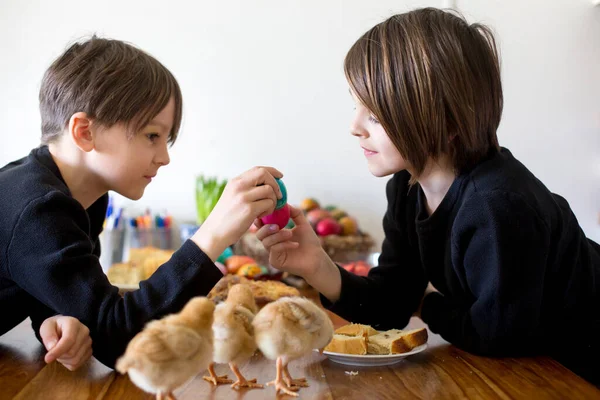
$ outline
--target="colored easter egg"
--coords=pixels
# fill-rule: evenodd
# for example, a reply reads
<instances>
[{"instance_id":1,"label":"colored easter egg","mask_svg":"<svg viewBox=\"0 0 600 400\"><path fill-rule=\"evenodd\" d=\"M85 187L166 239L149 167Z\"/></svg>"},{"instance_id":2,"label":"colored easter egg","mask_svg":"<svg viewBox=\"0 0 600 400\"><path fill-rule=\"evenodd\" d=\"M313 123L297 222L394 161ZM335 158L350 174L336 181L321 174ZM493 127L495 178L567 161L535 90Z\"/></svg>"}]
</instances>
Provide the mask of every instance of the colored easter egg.
<instances>
[{"instance_id":1,"label":"colored easter egg","mask_svg":"<svg viewBox=\"0 0 600 400\"><path fill-rule=\"evenodd\" d=\"M342 218L338 221L342 228L342 235L346 236L350 235L354 235L358 233L358 226L356 222L353 218L347 216Z\"/></svg>"},{"instance_id":2,"label":"colored easter egg","mask_svg":"<svg viewBox=\"0 0 600 400\"><path fill-rule=\"evenodd\" d=\"M290 210L287 204L282 208L273 212L273 213L261 218L262 223L266 225L273 224L278 225L280 229L285 228L290 218Z\"/></svg>"},{"instance_id":3,"label":"colored easter egg","mask_svg":"<svg viewBox=\"0 0 600 400\"><path fill-rule=\"evenodd\" d=\"M331 215L334 219L339 220L342 218L347 216L347 213L344 211L339 209L335 209L331 211Z\"/></svg>"},{"instance_id":4,"label":"colored easter egg","mask_svg":"<svg viewBox=\"0 0 600 400\"><path fill-rule=\"evenodd\" d=\"M233 255L233 252L231 248L229 247L227 247L223 253L218 257L216 261L221 263L225 263L227 259Z\"/></svg>"},{"instance_id":5,"label":"colored easter egg","mask_svg":"<svg viewBox=\"0 0 600 400\"><path fill-rule=\"evenodd\" d=\"M323 219L331 217L331 216L329 212L323 209L316 209L308 212L306 216L310 224L315 228L319 221L323 220Z\"/></svg>"},{"instance_id":6,"label":"colored easter egg","mask_svg":"<svg viewBox=\"0 0 600 400\"><path fill-rule=\"evenodd\" d=\"M269 269L265 266L261 265L260 267L261 271L261 275L269 275L270 273Z\"/></svg>"},{"instance_id":7,"label":"colored easter egg","mask_svg":"<svg viewBox=\"0 0 600 400\"><path fill-rule=\"evenodd\" d=\"M338 224L336 220L330 217L331 218L326 218L318 222L316 226L316 231L319 236L338 235L342 232L342 227Z\"/></svg>"},{"instance_id":8,"label":"colored easter egg","mask_svg":"<svg viewBox=\"0 0 600 400\"><path fill-rule=\"evenodd\" d=\"M258 264L254 263L249 263L251 264L246 264L240 267L236 274L236 275L241 276L245 276L251 278L262 274L262 270Z\"/></svg>"},{"instance_id":9,"label":"colored easter egg","mask_svg":"<svg viewBox=\"0 0 600 400\"><path fill-rule=\"evenodd\" d=\"M300 203L300 207L303 211L307 212L314 209L318 209L319 207L319 203L314 199L310 198L306 198Z\"/></svg>"},{"instance_id":10,"label":"colored easter egg","mask_svg":"<svg viewBox=\"0 0 600 400\"><path fill-rule=\"evenodd\" d=\"M255 260L251 257L239 255L233 255L226 260L225 264L229 273L235 274L239 269L242 266L246 264L255 263Z\"/></svg>"},{"instance_id":11,"label":"colored easter egg","mask_svg":"<svg viewBox=\"0 0 600 400\"><path fill-rule=\"evenodd\" d=\"M287 203L287 190L285 185L281 179L276 179L277 182L282 193L282 198L277 200L276 209L277 210L278 210L284 207Z\"/></svg>"}]
</instances>

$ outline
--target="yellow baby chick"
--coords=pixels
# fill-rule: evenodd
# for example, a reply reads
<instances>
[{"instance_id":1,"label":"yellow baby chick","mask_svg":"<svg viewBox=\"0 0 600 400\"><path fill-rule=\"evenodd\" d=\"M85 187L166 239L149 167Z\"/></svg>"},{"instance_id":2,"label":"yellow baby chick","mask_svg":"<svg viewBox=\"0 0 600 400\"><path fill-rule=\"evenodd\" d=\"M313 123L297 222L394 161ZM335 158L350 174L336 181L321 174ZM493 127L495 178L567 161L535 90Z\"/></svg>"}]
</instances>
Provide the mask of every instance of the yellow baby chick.
<instances>
[{"instance_id":1,"label":"yellow baby chick","mask_svg":"<svg viewBox=\"0 0 600 400\"><path fill-rule=\"evenodd\" d=\"M295 392L301 387L309 386L305 379L292 379L288 370L288 363L309 353L315 348L322 349L330 342L333 336L333 324L324 310L308 299L297 297L285 297L266 305L256 316L253 322L257 344L259 348L268 359L277 360L277 370L276 379L266 385L274 385L277 394L281 391L292 396L299 396Z\"/></svg>"},{"instance_id":2,"label":"yellow baby chick","mask_svg":"<svg viewBox=\"0 0 600 400\"><path fill-rule=\"evenodd\" d=\"M136 386L149 393L155 393L158 400L162 400L164 395L169 399L176 399L171 392L206 368L212 359L213 347L212 329L213 315L215 307L213 302L203 297L197 297L190 300L180 313L166 316L159 320L148 323L144 329L134 337L128 345L125 354L116 362L116 369L122 374L128 373L131 380Z\"/></svg>"},{"instance_id":3,"label":"yellow baby chick","mask_svg":"<svg viewBox=\"0 0 600 400\"><path fill-rule=\"evenodd\" d=\"M212 328L214 340L214 351L213 362L218 363L228 363L232 371L237 376L237 381L232 384L232 388L241 387L261 388L264 386L256 383L256 379L246 380L239 371L237 364L248 360L255 352L257 348L254 336L254 331L252 324L255 315L258 310L250 286L243 284L237 284L230 288L226 301L219 304L215 309L214 320ZM211 376L202 377L215 385L221 383L232 383L226 376L217 376L214 371L214 363L210 363L208 370Z\"/></svg>"}]
</instances>

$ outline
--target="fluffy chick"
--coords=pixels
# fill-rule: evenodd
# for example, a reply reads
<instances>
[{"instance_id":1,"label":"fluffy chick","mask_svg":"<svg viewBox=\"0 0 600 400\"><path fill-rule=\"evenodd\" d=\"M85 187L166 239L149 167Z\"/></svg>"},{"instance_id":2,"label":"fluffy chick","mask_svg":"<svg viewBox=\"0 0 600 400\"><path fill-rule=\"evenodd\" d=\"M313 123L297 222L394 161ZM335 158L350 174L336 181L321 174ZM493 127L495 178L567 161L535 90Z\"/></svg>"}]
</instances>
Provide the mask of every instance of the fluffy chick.
<instances>
[{"instance_id":1,"label":"fluffy chick","mask_svg":"<svg viewBox=\"0 0 600 400\"><path fill-rule=\"evenodd\" d=\"M257 345L267 359L277 360L277 372L275 380L266 384L275 386L277 394L280 391L292 396L298 396L296 392L299 388L308 386L306 379L292 379L288 370L288 363L309 353L315 348L322 349L332 340L334 330L332 322L324 310L308 299L299 297L286 297L266 305L255 317L253 323Z\"/></svg>"},{"instance_id":2,"label":"fluffy chick","mask_svg":"<svg viewBox=\"0 0 600 400\"><path fill-rule=\"evenodd\" d=\"M213 326L214 350L213 363L210 364L208 370L210 375L202 378L215 385L222 383L232 383L226 376L217 376L214 371L214 363L228 363L232 371L237 376L237 381L232 384L232 388L241 387L262 388L263 385L256 383L256 379L246 380L240 372L236 365L249 359L257 350L252 322L257 311L258 311L251 288L244 284L238 284L231 287L226 300L218 305L215 310Z\"/></svg>"},{"instance_id":3,"label":"fluffy chick","mask_svg":"<svg viewBox=\"0 0 600 400\"><path fill-rule=\"evenodd\" d=\"M148 323L144 329L134 337L128 345L125 354L116 362L116 370L123 374L128 373L131 380L136 386L149 393L155 393L158 400L163 399L163 394L168 399L176 399L171 392L206 368L212 359L213 348L212 325L215 306L213 302L203 297L197 297L190 300L180 313L169 315L159 320Z\"/></svg>"}]
</instances>

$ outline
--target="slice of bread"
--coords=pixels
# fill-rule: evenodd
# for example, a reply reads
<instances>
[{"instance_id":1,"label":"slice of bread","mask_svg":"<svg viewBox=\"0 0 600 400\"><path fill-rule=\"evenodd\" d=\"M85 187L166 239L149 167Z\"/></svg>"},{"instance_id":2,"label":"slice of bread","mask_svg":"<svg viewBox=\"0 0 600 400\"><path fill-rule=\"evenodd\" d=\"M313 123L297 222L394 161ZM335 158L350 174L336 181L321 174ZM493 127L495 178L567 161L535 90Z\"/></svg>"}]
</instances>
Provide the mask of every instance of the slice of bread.
<instances>
[{"instance_id":1,"label":"slice of bread","mask_svg":"<svg viewBox=\"0 0 600 400\"><path fill-rule=\"evenodd\" d=\"M368 342L368 354L377 354L381 355L388 354L396 354L408 352L421 345L427 343L428 335L426 328L421 328L413 330L405 331L395 329L389 330L369 337Z\"/></svg>"},{"instance_id":2,"label":"slice of bread","mask_svg":"<svg viewBox=\"0 0 600 400\"><path fill-rule=\"evenodd\" d=\"M369 325L356 324L352 323L352 324L345 325L335 330L335 334L350 336L364 336L365 334L369 337L380 333Z\"/></svg>"},{"instance_id":3,"label":"slice of bread","mask_svg":"<svg viewBox=\"0 0 600 400\"><path fill-rule=\"evenodd\" d=\"M366 336L349 336L338 334L334 334L332 339L330 343L326 346L324 350L329 352L351 354L359 355L363 355L367 354L367 340Z\"/></svg>"}]
</instances>

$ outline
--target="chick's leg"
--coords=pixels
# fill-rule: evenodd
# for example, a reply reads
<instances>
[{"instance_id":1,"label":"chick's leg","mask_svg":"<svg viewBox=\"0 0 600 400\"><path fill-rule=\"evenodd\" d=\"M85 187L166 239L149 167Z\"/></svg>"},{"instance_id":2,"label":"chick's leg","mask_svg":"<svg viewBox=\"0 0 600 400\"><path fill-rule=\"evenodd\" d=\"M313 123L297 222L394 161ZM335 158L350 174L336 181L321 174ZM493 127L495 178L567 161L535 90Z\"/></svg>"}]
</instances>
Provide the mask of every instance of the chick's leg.
<instances>
[{"instance_id":1,"label":"chick's leg","mask_svg":"<svg viewBox=\"0 0 600 400\"><path fill-rule=\"evenodd\" d=\"M297 397L299 393L294 393L299 389L296 387L288 387L282 378L283 364L281 357L278 357L276 364L277 368L276 379L273 381L267 383L266 385L269 386L274 385L277 394L280 391L290 396Z\"/></svg>"},{"instance_id":2,"label":"chick's leg","mask_svg":"<svg viewBox=\"0 0 600 400\"><path fill-rule=\"evenodd\" d=\"M231 383L234 381L226 378L228 378L228 376L227 375L219 376L217 376L214 370L214 363L210 363L208 367L208 371L210 375L211 376L203 376L203 379L211 383L216 386L216 385L221 384Z\"/></svg>"},{"instance_id":3,"label":"chick's leg","mask_svg":"<svg viewBox=\"0 0 600 400\"><path fill-rule=\"evenodd\" d=\"M232 371L237 377L237 381L230 386L233 388L241 387L256 388L263 388L263 384L258 384L256 379L248 380L242 375L235 363L228 363Z\"/></svg>"},{"instance_id":4,"label":"chick's leg","mask_svg":"<svg viewBox=\"0 0 600 400\"><path fill-rule=\"evenodd\" d=\"M163 398L163 392L160 392L160 391L156 393L156 400L177 400L175 396L170 392L166 393Z\"/></svg>"},{"instance_id":5,"label":"chick's leg","mask_svg":"<svg viewBox=\"0 0 600 400\"><path fill-rule=\"evenodd\" d=\"M288 368L288 364L286 363L283 367L283 379L285 383L286 383L288 387L308 387L309 385L306 379L304 378L293 379L290 374Z\"/></svg>"}]
</instances>

